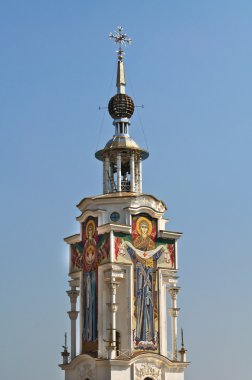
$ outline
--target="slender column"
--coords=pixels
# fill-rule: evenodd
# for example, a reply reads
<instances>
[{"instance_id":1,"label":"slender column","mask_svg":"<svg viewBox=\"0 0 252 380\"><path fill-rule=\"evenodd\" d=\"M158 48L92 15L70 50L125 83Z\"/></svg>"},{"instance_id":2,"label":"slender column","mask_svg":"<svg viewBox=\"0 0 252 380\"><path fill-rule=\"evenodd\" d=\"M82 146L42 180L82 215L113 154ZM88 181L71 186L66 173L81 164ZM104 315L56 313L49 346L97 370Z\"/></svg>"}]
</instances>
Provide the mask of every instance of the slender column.
<instances>
[{"instance_id":1,"label":"slender column","mask_svg":"<svg viewBox=\"0 0 252 380\"><path fill-rule=\"evenodd\" d=\"M179 287L170 287L168 290L171 297L171 303L172 307L169 310L169 311L171 318L171 336L172 340L171 344L172 348L171 350L173 358L173 360L177 360L177 351L178 353L177 346L177 318L179 314L180 308L177 308L177 295L180 289Z\"/></svg>"},{"instance_id":2,"label":"slender column","mask_svg":"<svg viewBox=\"0 0 252 380\"><path fill-rule=\"evenodd\" d=\"M66 292L70 298L71 306L71 311L68 312L69 317L71 321L71 359L73 359L76 355L76 320L78 316L79 312L77 311L76 310L76 306L77 298L79 294L79 291L75 289L72 289Z\"/></svg>"},{"instance_id":3,"label":"slender column","mask_svg":"<svg viewBox=\"0 0 252 380\"><path fill-rule=\"evenodd\" d=\"M121 189L121 155L119 152L117 155L117 191L119 191L120 193Z\"/></svg>"},{"instance_id":4,"label":"slender column","mask_svg":"<svg viewBox=\"0 0 252 380\"><path fill-rule=\"evenodd\" d=\"M116 313L118 309L118 305L116 302L116 291L117 287L119 284L119 282L116 282L114 278L110 278L112 279L108 282L108 285L110 293L110 302L108 303L107 304L110 310L111 314L111 322L109 330L110 330L107 349L108 351L108 358L113 360L116 356Z\"/></svg>"},{"instance_id":5,"label":"slender column","mask_svg":"<svg viewBox=\"0 0 252 380\"><path fill-rule=\"evenodd\" d=\"M106 193L110 192L110 188L109 173L110 165L109 158L110 157L106 156L104 162L104 186L105 184L104 189L105 189L104 193Z\"/></svg>"},{"instance_id":6,"label":"slender column","mask_svg":"<svg viewBox=\"0 0 252 380\"><path fill-rule=\"evenodd\" d=\"M103 194L107 193L106 192L106 162L104 158L103 163Z\"/></svg>"},{"instance_id":7,"label":"slender column","mask_svg":"<svg viewBox=\"0 0 252 380\"><path fill-rule=\"evenodd\" d=\"M135 161L135 189L138 194L139 192L139 166L138 161Z\"/></svg>"},{"instance_id":8,"label":"slender column","mask_svg":"<svg viewBox=\"0 0 252 380\"><path fill-rule=\"evenodd\" d=\"M114 167L112 163L110 163L110 172L109 170L110 177L109 184L110 188L110 192L112 192L116 191L115 186L116 188L114 180Z\"/></svg>"},{"instance_id":9,"label":"slender column","mask_svg":"<svg viewBox=\"0 0 252 380\"><path fill-rule=\"evenodd\" d=\"M142 193L142 161L140 157L139 159L139 167L138 171L139 179L139 193Z\"/></svg>"},{"instance_id":10,"label":"slender column","mask_svg":"<svg viewBox=\"0 0 252 380\"><path fill-rule=\"evenodd\" d=\"M130 162L130 171L131 177L130 175L131 187L131 192L135 192L135 156L134 152L131 153Z\"/></svg>"}]
</instances>

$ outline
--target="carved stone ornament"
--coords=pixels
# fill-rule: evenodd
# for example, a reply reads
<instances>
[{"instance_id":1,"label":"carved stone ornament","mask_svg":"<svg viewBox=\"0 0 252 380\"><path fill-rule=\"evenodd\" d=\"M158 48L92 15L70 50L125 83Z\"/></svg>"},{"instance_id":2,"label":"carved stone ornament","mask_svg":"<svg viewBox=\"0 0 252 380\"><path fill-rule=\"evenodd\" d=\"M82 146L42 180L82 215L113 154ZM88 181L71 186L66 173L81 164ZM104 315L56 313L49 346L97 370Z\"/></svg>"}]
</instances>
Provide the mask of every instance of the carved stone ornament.
<instances>
[{"instance_id":1,"label":"carved stone ornament","mask_svg":"<svg viewBox=\"0 0 252 380\"><path fill-rule=\"evenodd\" d=\"M68 313L70 320L76 320L78 316L79 312L77 311L68 311Z\"/></svg>"},{"instance_id":2,"label":"carved stone ornament","mask_svg":"<svg viewBox=\"0 0 252 380\"><path fill-rule=\"evenodd\" d=\"M142 380L146 377L150 377L154 380L161 380L161 369L152 364L145 362L146 363L136 364L135 367L135 378L138 380Z\"/></svg>"},{"instance_id":3,"label":"carved stone ornament","mask_svg":"<svg viewBox=\"0 0 252 380\"><path fill-rule=\"evenodd\" d=\"M180 289L179 287L172 287L168 289L168 291L172 299L175 300L177 299L177 295Z\"/></svg>"},{"instance_id":4,"label":"carved stone ornament","mask_svg":"<svg viewBox=\"0 0 252 380\"><path fill-rule=\"evenodd\" d=\"M118 308L119 304L117 303L107 303L108 306L110 311L113 312L117 312L118 310Z\"/></svg>"},{"instance_id":5,"label":"carved stone ornament","mask_svg":"<svg viewBox=\"0 0 252 380\"><path fill-rule=\"evenodd\" d=\"M174 318L177 318L179 316L180 308L170 308L169 311L170 316Z\"/></svg>"},{"instance_id":6,"label":"carved stone ornament","mask_svg":"<svg viewBox=\"0 0 252 380\"><path fill-rule=\"evenodd\" d=\"M82 364L78 369L78 380L86 380L84 379L94 380L94 370L91 365L92 364Z\"/></svg>"},{"instance_id":7,"label":"carved stone ornament","mask_svg":"<svg viewBox=\"0 0 252 380\"><path fill-rule=\"evenodd\" d=\"M67 293L70 298L71 303L75 303L77 302L78 294L79 296L79 291L77 290L70 290L68 291L67 292Z\"/></svg>"}]
</instances>

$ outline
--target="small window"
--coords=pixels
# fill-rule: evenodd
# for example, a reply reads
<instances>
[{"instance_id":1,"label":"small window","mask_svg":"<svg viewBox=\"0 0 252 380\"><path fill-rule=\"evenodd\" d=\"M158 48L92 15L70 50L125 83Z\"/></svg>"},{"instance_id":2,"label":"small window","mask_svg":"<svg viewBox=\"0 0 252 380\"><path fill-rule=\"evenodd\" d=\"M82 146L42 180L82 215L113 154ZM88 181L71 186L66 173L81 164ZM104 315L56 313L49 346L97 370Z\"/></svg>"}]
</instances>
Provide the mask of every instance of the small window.
<instances>
[{"instance_id":1,"label":"small window","mask_svg":"<svg viewBox=\"0 0 252 380\"><path fill-rule=\"evenodd\" d=\"M116 222L120 219L120 214L117 212L112 212L110 216L111 221Z\"/></svg>"}]
</instances>

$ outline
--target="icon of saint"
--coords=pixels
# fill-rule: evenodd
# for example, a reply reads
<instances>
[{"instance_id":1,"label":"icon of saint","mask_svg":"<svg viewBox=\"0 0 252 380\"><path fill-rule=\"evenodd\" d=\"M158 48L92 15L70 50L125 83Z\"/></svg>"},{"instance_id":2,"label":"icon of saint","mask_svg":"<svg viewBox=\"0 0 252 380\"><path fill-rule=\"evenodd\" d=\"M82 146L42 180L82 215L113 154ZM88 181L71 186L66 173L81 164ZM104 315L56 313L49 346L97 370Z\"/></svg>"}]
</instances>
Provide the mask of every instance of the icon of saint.
<instances>
[{"instance_id":1,"label":"icon of saint","mask_svg":"<svg viewBox=\"0 0 252 380\"><path fill-rule=\"evenodd\" d=\"M96 249L97 243L94 237L95 233L95 224L93 220L89 220L87 223L85 231L86 233L86 241L84 247L84 256L86 265L86 269L89 270L92 268L93 264L95 265L96 257Z\"/></svg>"},{"instance_id":2,"label":"icon of saint","mask_svg":"<svg viewBox=\"0 0 252 380\"><path fill-rule=\"evenodd\" d=\"M138 218L136 222L136 228L138 235L134 240L133 243L134 247L138 249L143 251L147 251L155 249L155 243L150 236L152 232L152 225L151 221L147 219L148 218L141 216L143 217Z\"/></svg>"}]
</instances>

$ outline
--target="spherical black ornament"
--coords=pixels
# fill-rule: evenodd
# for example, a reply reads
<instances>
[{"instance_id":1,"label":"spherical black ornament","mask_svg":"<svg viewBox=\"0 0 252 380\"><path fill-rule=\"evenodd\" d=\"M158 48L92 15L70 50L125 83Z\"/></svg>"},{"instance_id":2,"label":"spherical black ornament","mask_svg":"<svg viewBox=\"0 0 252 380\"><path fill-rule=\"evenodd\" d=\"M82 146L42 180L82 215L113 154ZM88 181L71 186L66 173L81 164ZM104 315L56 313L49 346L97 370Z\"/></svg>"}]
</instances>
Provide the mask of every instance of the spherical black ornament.
<instances>
[{"instance_id":1,"label":"spherical black ornament","mask_svg":"<svg viewBox=\"0 0 252 380\"><path fill-rule=\"evenodd\" d=\"M134 103L130 96L129 96L125 94L117 94L111 98L108 105L108 109L110 116L114 119L126 118L130 118L133 115L134 111Z\"/></svg>"}]
</instances>

